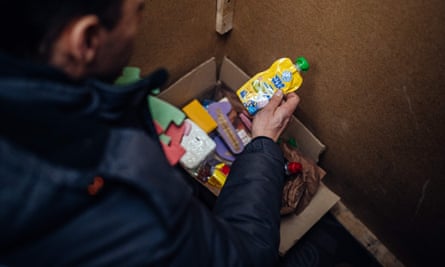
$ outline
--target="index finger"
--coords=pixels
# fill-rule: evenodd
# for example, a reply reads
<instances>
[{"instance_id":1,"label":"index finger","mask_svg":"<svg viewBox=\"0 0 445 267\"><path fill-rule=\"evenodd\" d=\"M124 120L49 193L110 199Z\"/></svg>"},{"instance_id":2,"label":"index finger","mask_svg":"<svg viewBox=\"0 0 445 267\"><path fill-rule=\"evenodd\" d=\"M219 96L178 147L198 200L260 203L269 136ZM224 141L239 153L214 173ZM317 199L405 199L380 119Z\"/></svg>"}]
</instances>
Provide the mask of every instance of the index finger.
<instances>
[{"instance_id":1,"label":"index finger","mask_svg":"<svg viewBox=\"0 0 445 267\"><path fill-rule=\"evenodd\" d=\"M277 108L276 112L279 112L286 116L290 117L293 113L298 105L300 101L300 99L298 95L294 93L290 93L286 95L286 98L281 105Z\"/></svg>"},{"instance_id":2,"label":"index finger","mask_svg":"<svg viewBox=\"0 0 445 267\"><path fill-rule=\"evenodd\" d=\"M272 96L267 104L267 105L263 108L267 110L271 110L273 111L279 106L281 102L284 97L282 92L281 90L277 90Z\"/></svg>"}]
</instances>

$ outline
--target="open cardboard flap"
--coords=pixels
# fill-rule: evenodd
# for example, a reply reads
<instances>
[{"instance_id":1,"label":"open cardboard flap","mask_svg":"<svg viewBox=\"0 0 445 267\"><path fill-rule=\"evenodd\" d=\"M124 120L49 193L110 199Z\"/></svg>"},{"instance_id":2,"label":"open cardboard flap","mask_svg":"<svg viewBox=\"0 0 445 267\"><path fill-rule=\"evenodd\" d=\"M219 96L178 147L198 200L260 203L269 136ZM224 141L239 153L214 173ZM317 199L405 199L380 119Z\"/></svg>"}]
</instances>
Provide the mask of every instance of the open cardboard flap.
<instances>
[{"instance_id":1,"label":"open cardboard flap","mask_svg":"<svg viewBox=\"0 0 445 267\"><path fill-rule=\"evenodd\" d=\"M219 82L223 83L233 90L236 90L244 84L250 77L231 61L227 58L223 59L219 75L217 75L217 67L215 58L211 58L182 77L168 88L162 91L159 97L178 107L182 107L190 101L210 90ZM282 255L287 252L316 222L338 202L340 198L321 183L320 187L308 206L298 215L288 215L282 218L280 234L281 238L279 251ZM299 149L306 155L316 161L318 161L320 154L325 150L325 146L294 116L289 123L289 126L283 135L285 137L292 137L296 139L299 145Z\"/></svg>"}]
</instances>

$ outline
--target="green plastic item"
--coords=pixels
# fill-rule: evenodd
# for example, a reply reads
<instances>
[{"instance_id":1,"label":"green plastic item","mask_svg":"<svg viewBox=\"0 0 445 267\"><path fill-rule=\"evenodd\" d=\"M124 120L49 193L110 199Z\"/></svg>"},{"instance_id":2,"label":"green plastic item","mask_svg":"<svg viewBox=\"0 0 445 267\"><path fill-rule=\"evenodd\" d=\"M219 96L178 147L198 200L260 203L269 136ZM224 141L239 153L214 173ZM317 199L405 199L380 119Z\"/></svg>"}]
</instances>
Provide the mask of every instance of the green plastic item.
<instances>
[{"instance_id":1,"label":"green plastic item","mask_svg":"<svg viewBox=\"0 0 445 267\"><path fill-rule=\"evenodd\" d=\"M140 75L141 71L138 67L134 67L128 66L126 68L125 66L122 72L122 75L119 77L117 79L114 83L116 85L126 85L131 84L140 80L141 79Z\"/></svg>"},{"instance_id":2,"label":"green plastic item","mask_svg":"<svg viewBox=\"0 0 445 267\"><path fill-rule=\"evenodd\" d=\"M287 142L288 145L294 148L298 148L298 145L295 139L296 138L289 138Z\"/></svg>"},{"instance_id":3,"label":"green plastic item","mask_svg":"<svg viewBox=\"0 0 445 267\"><path fill-rule=\"evenodd\" d=\"M165 101L153 96L148 96L148 103L152 117L159 125L164 132L172 121L178 126L182 124L186 117L184 113L176 107Z\"/></svg>"},{"instance_id":4,"label":"green plastic item","mask_svg":"<svg viewBox=\"0 0 445 267\"><path fill-rule=\"evenodd\" d=\"M151 94L156 95L160 94L161 91L160 88L156 88L152 90L151 93Z\"/></svg>"},{"instance_id":5,"label":"green plastic item","mask_svg":"<svg viewBox=\"0 0 445 267\"><path fill-rule=\"evenodd\" d=\"M307 60L303 57L299 57L298 59L297 57L295 64L300 71L306 71L308 70L310 66Z\"/></svg>"},{"instance_id":6,"label":"green plastic item","mask_svg":"<svg viewBox=\"0 0 445 267\"><path fill-rule=\"evenodd\" d=\"M162 143L168 146L169 145L171 141L171 137L168 136L164 134L160 134L162 135L159 135L159 138Z\"/></svg>"}]
</instances>

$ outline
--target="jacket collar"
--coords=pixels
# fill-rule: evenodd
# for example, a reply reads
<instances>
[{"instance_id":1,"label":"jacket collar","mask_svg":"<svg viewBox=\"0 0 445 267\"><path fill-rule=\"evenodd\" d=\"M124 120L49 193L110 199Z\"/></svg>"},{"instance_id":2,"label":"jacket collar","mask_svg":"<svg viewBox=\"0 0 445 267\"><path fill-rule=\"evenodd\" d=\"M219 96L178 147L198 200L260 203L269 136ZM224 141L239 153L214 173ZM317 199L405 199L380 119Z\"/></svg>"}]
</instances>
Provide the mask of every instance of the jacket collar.
<instances>
[{"instance_id":1,"label":"jacket collar","mask_svg":"<svg viewBox=\"0 0 445 267\"><path fill-rule=\"evenodd\" d=\"M57 146L57 142L73 143L81 138L90 137L92 133L104 131L112 125L135 126L140 124L142 110L147 110L146 97L151 89L158 87L167 80L167 72L161 69L133 84L124 86L116 86L92 79L80 81L72 81L63 72L46 65L40 65L13 58L7 55L0 55L0 118L3 124L0 131L0 135L35 150L44 151L48 150L48 145Z\"/></svg>"},{"instance_id":2,"label":"jacket collar","mask_svg":"<svg viewBox=\"0 0 445 267\"><path fill-rule=\"evenodd\" d=\"M148 76L133 84L122 86L116 86L93 79L88 79L80 81L73 81L61 71L48 65L43 65L16 59L4 54L0 54L0 100L2 105L7 102L15 105L7 110L1 109L2 116L6 113L15 113L36 118L41 114L52 117L63 116L66 120L66 115L92 117L104 120L115 120L120 118L127 110L132 108L148 94L150 90L160 86L166 81L168 75L165 70L159 69ZM24 114L25 110L32 113Z\"/></svg>"}]
</instances>

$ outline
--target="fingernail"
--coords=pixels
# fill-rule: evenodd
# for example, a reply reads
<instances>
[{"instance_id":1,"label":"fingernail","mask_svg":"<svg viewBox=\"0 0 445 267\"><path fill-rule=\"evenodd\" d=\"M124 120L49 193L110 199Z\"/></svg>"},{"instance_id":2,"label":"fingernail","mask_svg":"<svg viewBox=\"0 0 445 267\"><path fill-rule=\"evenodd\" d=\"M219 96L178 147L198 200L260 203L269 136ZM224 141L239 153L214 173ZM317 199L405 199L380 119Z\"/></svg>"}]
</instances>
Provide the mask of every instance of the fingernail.
<instances>
[{"instance_id":1,"label":"fingernail","mask_svg":"<svg viewBox=\"0 0 445 267\"><path fill-rule=\"evenodd\" d=\"M281 97L283 94L281 90L276 90L275 95L279 97Z\"/></svg>"}]
</instances>

